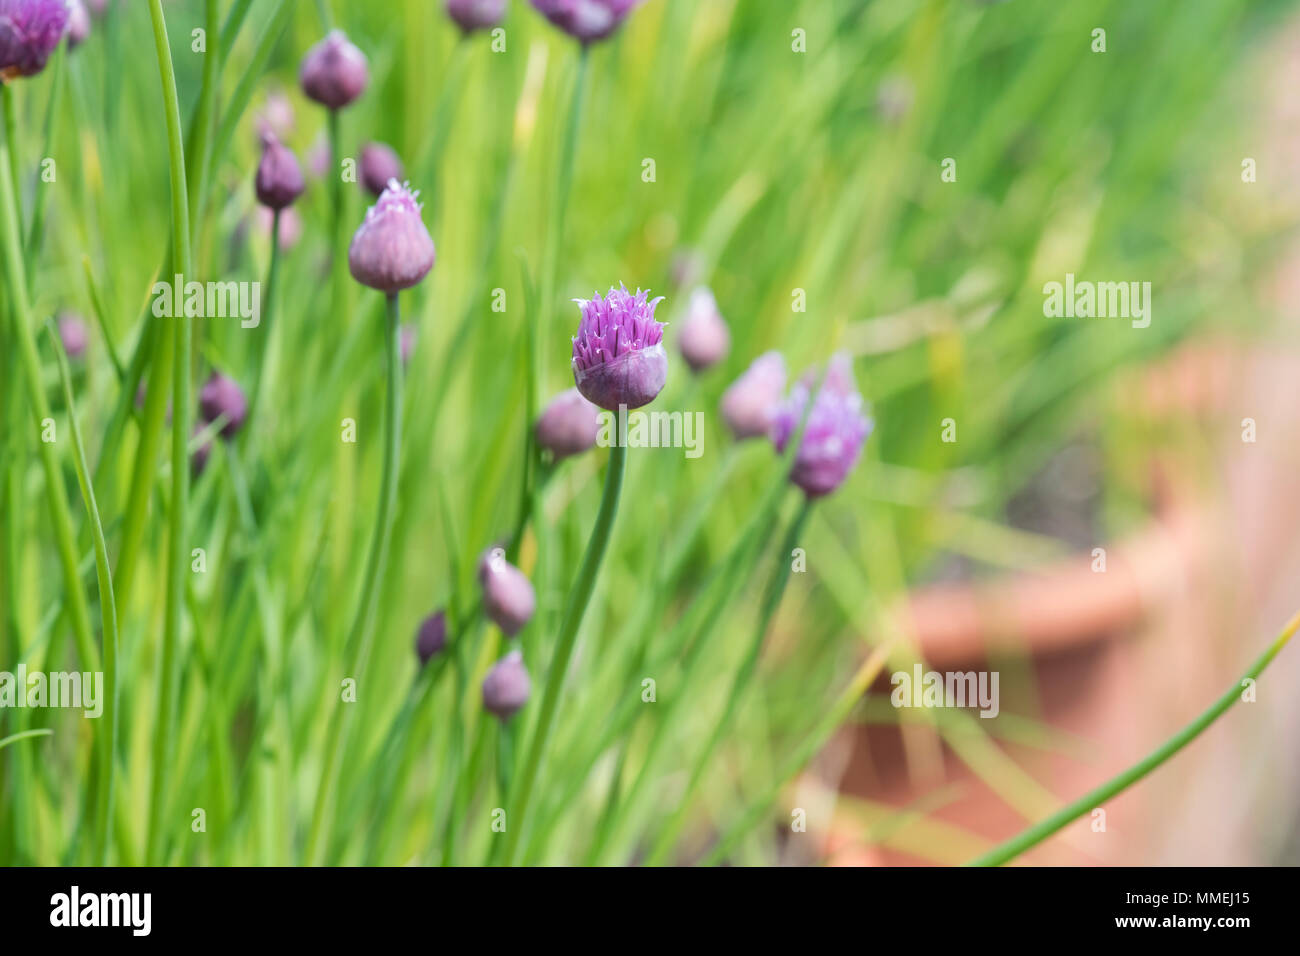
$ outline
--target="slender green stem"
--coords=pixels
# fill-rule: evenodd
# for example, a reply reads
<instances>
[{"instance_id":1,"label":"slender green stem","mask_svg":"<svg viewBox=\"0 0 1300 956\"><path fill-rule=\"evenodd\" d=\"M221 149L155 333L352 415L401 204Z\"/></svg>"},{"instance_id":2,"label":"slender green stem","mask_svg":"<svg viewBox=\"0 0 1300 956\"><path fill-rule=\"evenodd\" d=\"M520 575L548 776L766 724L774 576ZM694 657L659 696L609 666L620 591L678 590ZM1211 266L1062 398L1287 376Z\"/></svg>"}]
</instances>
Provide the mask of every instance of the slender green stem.
<instances>
[{"instance_id":1,"label":"slender green stem","mask_svg":"<svg viewBox=\"0 0 1300 956\"><path fill-rule=\"evenodd\" d=\"M247 419L252 420L258 408L264 380L266 359L269 351L272 332L270 321L274 311L274 296L276 288L280 255L280 236L282 225L282 210L275 209L273 215L270 243L271 241L270 257L263 299L263 304L257 333L258 341L254 348L254 357L253 384Z\"/></svg>"},{"instance_id":2,"label":"slender green stem","mask_svg":"<svg viewBox=\"0 0 1300 956\"><path fill-rule=\"evenodd\" d=\"M46 325L56 357L68 416L78 480L92 533L99 590L104 662L105 695L101 717L106 727L98 734L99 764L96 776L95 845L94 858L96 865L106 865L111 832L110 823L116 765L118 680L117 673L118 631L111 573L105 536L94 492L76 413L69 368L56 328L51 319Z\"/></svg>"},{"instance_id":3,"label":"slender green stem","mask_svg":"<svg viewBox=\"0 0 1300 956\"><path fill-rule=\"evenodd\" d=\"M174 728L175 662L179 643L188 567L187 513L190 472L187 453L189 432L191 323L185 312L174 317L172 395L171 499L169 503L169 545L163 638L159 666L160 670L150 792L150 822L145 859L152 864L161 864L165 838L171 831L164 821ZM178 274L187 279L191 274L189 208L182 124L176 83L161 0L150 0L150 10L165 111L170 172L173 258Z\"/></svg>"},{"instance_id":4,"label":"slender green stem","mask_svg":"<svg viewBox=\"0 0 1300 956\"><path fill-rule=\"evenodd\" d=\"M60 114L67 52L67 42L60 44L50 65L52 75L51 88L44 125L44 146L41 155L47 157L53 155L53 139L54 127ZM43 241L46 209L50 190L42 182L35 194L27 244L27 275L29 287L33 285L35 260Z\"/></svg>"},{"instance_id":5,"label":"slender green stem","mask_svg":"<svg viewBox=\"0 0 1300 956\"><path fill-rule=\"evenodd\" d=\"M627 449L620 435L618 441L611 447L602 501L583 561L568 598L528 754L514 792L510 796L511 811L508 821L508 833L504 848L504 864L509 865L513 860L526 825L530 799L553 726L569 662L611 535L625 471Z\"/></svg>"},{"instance_id":6,"label":"slender green stem","mask_svg":"<svg viewBox=\"0 0 1300 956\"><path fill-rule=\"evenodd\" d=\"M0 739L0 750L8 746L21 740L43 736L49 736L53 734L53 730L46 728L37 729L19 732Z\"/></svg>"},{"instance_id":7,"label":"slender green stem","mask_svg":"<svg viewBox=\"0 0 1300 956\"><path fill-rule=\"evenodd\" d=\"M400 351L400 310L396 293L387 298L386 350L387 360L386 417L387 429L381 486L376 519L358 606L348 642L348 660L345 674L360 686L368 658L373 627L375 600L386 563L399 470L401 435L401 413L402 367ZM332 793L337 784L340 758L349 724L350 705L340 701L335 705L326 739L327 753L305 850L305 861L312 866L318 864L326 845L323 840L330 812Z\"/></svg>"},{"instance_id":8,"label":"slender green stem","mask_svg":"<svg viewBox=\"0 0 1300 956\"><path fill-rule=\"evenodd\" d=\"M1229 709L1242 695L1242 685L1257 678L1300 628L1300 612L1298 612L1263 653L1254 661L1241 678L1225 691L1210 707L1140 761L1045 819L968 863L972 866L998 866L1008 862L1054 834L1072 822L1121 793L1164 763L1197 737Z\"/></svg>"}]
</instances>

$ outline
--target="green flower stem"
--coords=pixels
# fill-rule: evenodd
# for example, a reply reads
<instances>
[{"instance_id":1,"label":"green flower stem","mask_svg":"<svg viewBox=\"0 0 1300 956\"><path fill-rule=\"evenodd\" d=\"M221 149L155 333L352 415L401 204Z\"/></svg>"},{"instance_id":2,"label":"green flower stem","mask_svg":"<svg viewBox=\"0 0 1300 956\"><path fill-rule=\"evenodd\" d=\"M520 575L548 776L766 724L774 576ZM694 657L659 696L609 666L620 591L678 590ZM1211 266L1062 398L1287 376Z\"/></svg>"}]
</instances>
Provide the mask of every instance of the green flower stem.
<instances>
[{"instance_id":1,"label":"green flower stem","mask_svg":"<svg viewBox=\"0 0 1300 956\"><path fill-rule=\"evenodd\" d=\"M511 808L503 861L507 866L512 863L527 822L527 812L539 769L552 729L568 666L578 631L590 599L613 528L626 466L627 449L621 438L611 447L602 501L583 560L567 602L540 706L539 714L524 766L510 797Z\"/></svg>"},{"instance_id":2,"label":"green flower stem","mask_svg":"<svg viewBox=\"0 0 1300 956\"><path fill-rule=\"evenodd\" d=\"M173 339L171 478L164 630L159 665L159 689L153 743L149 825L146 859L151 864L163 863L164 839L172 831L163 820L171 765L174 730L176 657L179 644L188 568L187 513L190 473L187 450L189 434L191 322L184 314L172 318L175 328ZM192 274L188 196L182 126L176 83L161 0L150 0L150 11L163 96L168 143L173 241L172 257L179 275L188 278Z\"/></svg>"},{"instance_id":3,"label":"green flower stem","mask_svg":"<svg viewBox=\"0 0 1300 956\"><path fill-rule=\"evenodd\" d=\"M757 666L769 627L779 605L791 573L790 553L797 545L814 503L812 499L805 498L798 513L790 525L781 548L776 555L776 564L765 594L754 633L745 657L733 677L724 708L706 744L696 757L686 788L681 795L678 808L660 832L646 861L651 867L663 863L683 825L691 805L690 800L709 766L713 753L727 731Z\"/></svg>"},{"instance_id":4,"label":"green flower stem","mask_svg":"<svg viewBox=\"0 0 1300 956\"><path fill-rule=\"evenodd\" d=\"M205 31L207 46L204 54L200 92L186 140L187 180L191 187L188 199L189 220L192 228L197 229L201 204L205 195L215 130L216 98L219 85L219 71L224 49L222 45L223 32L219 28L219 0L205 0Z\"/></svg>"},{"instance_id":5,"label":"green flower stem","mask_svg":"<svg viewBox=\"0 0 1300 956\"><path fill-rule=\"evenodd\" d=\"M49 736L53 734L53 730L46 728L37 729L19 732L0 739L0 750L22 740L43 736Z\"/></svg>"},{"instance_id":6,"label":"green flower stem","mask_svg":"<svg viewBox=\"0 0 1300 956\"><path fill-rule=\"evenodd\" d=\"M118 681L117 674L118 632L112 581L105 536L94 492L76 413L68 364L55 326L51 319L46 325L56 357L68 416L78 480L92 533L99 591L104 657L104 676L106 687L102 716L105 728L98 734L99 764L96 779L94 860L96 865L106 865L110 838L110 822L116 766Z\"/></svg>"},{"instance_id":7,"label":"green flower stem","mask_svg":"<svg viewBox=\"0 0 1300 956\"><path fill-rule=\"evenodd\" d=\"M1160 766L1197 737L1227 711L1241 696L1243 682L1257 678L1300 628L1300 612L1297 612L1269 646L1234 684L1204 712L1168 739L1142 760L1053 814L967 864L973 866L998 866L1008 862L1040 843L1080 817L1113 798Z\"/></svg>"},{"instance_id":8,"label":"green flower stem","mask_svg":"<svg viewBox=\"0 0 1300 956\"><path fill-rule=\"evenodd\" d=\"M390 294L387 299L386 348L387 358L386 417L387 431L379 503L359 603L348 640L348 658L345 676L352 678L360 685L368 658L373 626L375 600L386 563L400 462L402 367L400 352L400 311L397 294ZM331 807L331 798L338 781L340 756L345 742L350 706L340 701L335 705L326 739L327 753L305 850L305 861L310 865L320 864L326 846L324 838Z\"/></svg>"},{"instance_id":9,"label":"green flower stem","mask_svg":"<svg viewBox=\"0 0 1300 956\"><path fill-rule=\"evenodd\" d=\"M52 74L50 93L44 123L44 144L41 156L53 156L53 136L55 123L60 115L67 53L67 42L59 45L49 66ZM46 209L51 189L37 188L35 195L27 243L27 277L29 288L34 285L35 260L43 241Z\"/></svg>"}]
</instances>

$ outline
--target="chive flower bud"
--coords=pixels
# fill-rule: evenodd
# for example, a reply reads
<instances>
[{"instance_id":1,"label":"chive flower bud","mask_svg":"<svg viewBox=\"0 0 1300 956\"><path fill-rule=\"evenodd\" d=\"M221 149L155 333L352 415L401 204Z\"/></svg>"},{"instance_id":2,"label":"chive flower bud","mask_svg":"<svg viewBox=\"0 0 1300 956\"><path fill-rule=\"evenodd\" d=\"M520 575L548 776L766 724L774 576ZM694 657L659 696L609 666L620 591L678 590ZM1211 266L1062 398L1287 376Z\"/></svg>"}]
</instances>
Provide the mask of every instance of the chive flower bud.
<instances>
[{"instance_id":1,"label":"chive flower bud","mask_svg":"<svg viewBox=\"0 0 1300 956\"><path fill-rule=\"evenodd\" d=\"M422 666L426 664L446 647L447 639L446 612L440 609L425 619L418 628L415 644L416 652Z\"/></svg>"},{"instance_id":2,"label":"chive flower bud","mask_svg":"<svg viewBox=\"0 0 1300 956\"><path fill-rule=\"evenodd\" d=\"M243 425L248 413L247 400L242 389L233 379L214 371L200 390L199 401L200 411L202 419L210 424L224 415L225 421L219 433L226 439L233 438Z\"/></svg>"},{"instance_id":3,"label":"chive flower bud","mask_svg":"<svg viewBox=\"0 0 1300 956\"><path fill-rule=\"evenodd\" d=\"M554 25L585 45L610 36L641 0L531 0L533 6Z\"/></svg>"},{"instance_id":4,"label":"chive flower bud","mask_svg":"<svg viewBox=\"0 0 1300 956\"><path fill-rule=\"evenodd\" d=\"M75 360L81 358L85 353L88 343L88 331L85 321L79 316L73 313L65 312L58 317L57 324L57 329L62 346L69 359Z\"/></svg>"},{"instance_id":5,"label":"chive flower bud","mask_svg":"<svg viewBox=\"0 0 1300 956\"><path fill-rule=\"evenodd\" d=\"M503 721L507 720L527 703L531 690L531 682L520 651L516 649L502 658L489 670L482 683L482 696L484 707Z\"/></svg>"},{"instance_id":6,"label":"chive flower bud","mask_svg":"<svg viewBox=\"0 0 1300 956\"><path fill-rule=\"evenodd\" d=\"M64 0L0 0L0 82L40 73L63 36L69 20L69 10Z\"/></svg>"},{"instance_id":7,"label":"chive flower bud","mask_svg":"<svg viewBox=\"0 0 1300 956\"><path fill-rule=\"evenodd\" d=\"M730 347L730 334L726 323L719 311L714 295L708 288L700 287L691 294L686 317L677 336L680 351L693 372L700 373L726 357Z\"/></svg>"},{"instance_id":8,"label":"chive flower bud","mask_svg":"<svg viewBox=\"0 0 1300 956\"><path fill-rule=\"evenodd\" d=\"M863 401L855 386L849 356L839 353L831 359L821 388L809 413L801 443L796 453L790 479L811 498L827 495L840 486L856 464L863 445L874 424L863 412ZM798 427L816 381L814 376L806 376L792 388L789 398L777 413L772 429L772 439L779 452L783 450Z\"/></svg>"},{"instance_id":9,"label":"chive flower bud","mask_svg":"<svg viewBox=\"0 0 1300 956\"><path fill-rule=\"evenodd\" d=\"M526 625L533 615L536 607L536 598L532 584L524 573L507 561L503 549L494 548L484 554L480 562L478 572L483 591L484 610L488 617L509 637L513 637Z\"/></svg>"},{"instance_id":10,"label":"chive flower bud","mask_svg":"<svg viewBox=\"0 0 1300 956\"><path fill-rule=\"evenodd\" d=\"M505 16L506 0L446 0L446 10L449 17L467 34L480 29L490 29L498 25Z\"/></svg>"},{"instance_id":11,"label":"chive flower bud","mask_svg":"<svg viewBox=\"0 0 1300 956\"><path fill-rule=\"evenodd\" d=\"M402 181L404 177L403 166L400 159L392 148L382 143L369 143L363 147L360 154L359 169L361 184L375 197L381 196L390 180Z\"/></svg>"},{"instance_id":12,"label":"chive flower bud","mask_svg":"<svg viewBox=\"0 0 1300 956\"><path fill-rule=\"evenodd\" d=\"M593 447L599 435L600 428L599 409L582 395L575 387L561 393L551 400L537 420L535 434L538 444L551 452L556 461L568 456L579 454Z\"/></svg>"},{"instance_id":13,"label":"chive flower bud","mask_svg":"<svg viewBox=\"0 0 1300 956\"><path fill-rule=\"evenodd\" d=\"M341 30L332 30L323 40L309 50L302 63L300 71L300 82L304 92L309 98L332 110L337 110L353 102L364 92L369 80L368 65L365 55L349 41Z\"/></svg>"},{"instance_id":14,"label":"chive flower bud","mask_svg":"<svg viewBox=\"0 0 1300 956\"><path fill-rule=\"evenodd\" d=\"M721 400L722 416L736 439L741 440L768 435L776 413L782 402L786 379L786 367L782 355L776 351L770 351L756 358L748 368L724 393Z\"/></svg>"},{"instance_id":15,"label":"chive flower bud","mask_svg":"<svg viewBox=\"0 0 1300 956\"><path fill-rule=\"evenodd\" d=\"M418 193L412 193L407 186L391 180L376 204L369 208L361 225L355 234L349 250L349 267L354 278L362 284L392 295L420 282L433 266L435 258L434 244L421 218L421 206L417 201Z\"/></svg>"},{"instance_id":16,"label":"chive flower bud","mask_svg":"<svg viewBox=\"0 0 1300 956\"><path fill-rule=\"evenodd\" d=\"M297 160L292 151L281 143L269 129L262 134L263 153L256 172L255 181L255 192L260 203L273 210L283 210L292 204L304 190L304 178Z\"/></svg>"},{"instance_id":17,"label":"chive flower bud","mask_svg":"<svg viewBox=\"0 0 1300 956\"><path fill-rule=\"evenodd\" d=\"M572 364L576 385L581 394L596 405L609 411L618 411L621 405L633 409L646 405L658 395L666 382L667 358L662 342L664 324L654 319L655 310L662 297L647 301L647 293L638 289L634 296L621 286L603 298L596 292L591 300L577 300L582 312L579 328L572 345Z\"/></svg>"}]
</instances>

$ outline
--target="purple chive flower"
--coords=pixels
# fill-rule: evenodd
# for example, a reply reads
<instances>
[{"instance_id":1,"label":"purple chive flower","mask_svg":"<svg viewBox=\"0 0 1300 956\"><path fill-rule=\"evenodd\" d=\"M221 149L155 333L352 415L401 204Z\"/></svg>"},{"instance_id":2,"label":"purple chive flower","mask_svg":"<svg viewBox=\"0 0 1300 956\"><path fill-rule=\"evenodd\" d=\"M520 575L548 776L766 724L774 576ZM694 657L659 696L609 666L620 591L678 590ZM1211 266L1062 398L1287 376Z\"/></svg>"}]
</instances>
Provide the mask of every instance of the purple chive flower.
<instances>
[{"instance_id":1,"label":"purple chive flower","mask_svg":"<svg viewBox=\"0 0 1300 956\"><path fill-rule=\"evenodd\" d=\"M538 444L551 452L555 460L583 452L595 446L600 430L599 409L582 395L577 389L573 388L563 392L551 400L537 420L535 433Z\"/></svg>"},{"instance_id":2,"label":"purple chive flower","mask_svg":"<svg viewBox=\"0 0 1300 956\"><path fill-rule=\"evenodd\" d=\"M418 329L414 323L407 323L401 326L399 344L401 361L404 365L408 363L413 352L418 338Z\"/></svg>"},{"instance_id":3,"label":"purple chive flower","mask_svg":"<svg viewBox=\"0 0 1300 956\"><path fill-rule=\"evenodd\" d=\"M258 201L272 210L282 210L291 205L303 191L305 186L302 171L292 151L278 140L274 133L267 131L262 134L263 153L256 172L255 181L255 190Z\"/></svg>"},{"instance_id":4,"label":"purple chive flower","mask_svg":"<svg viewBox=\"0 0 1300 956\"><path fill-rule=\"evenodd\" d=\"M603 298L597 293L589 300L577 300L582 312L578 333L573 339L572 364L577 388L585 398L602 408L616 412L621 405L634 410L652 401L665 385L667 370L667 358L662 342L664 325L654 318L655 310L662 297L647 301L647 293L638 289L634 296L621 286Z\"/></svg>"},{"instance_id":5,"label":"purple chive flower","mask_svg":"<svg viewBox=\"0 0 1300 956\"><path fill-rule=\"evenodd\" d=\"M784 360L780 352L770 351L755 359L749 367L724 393L721 400L721 414L737 440L741 440L768 435L776 413L782 402L786 379L786 369Z\"/></svg>"},{"instance_id":6,"label":"purple chive flower","mask_svg":"<svg viewBox=\"0 0 1300 956\"><path fill-rule=\"evenodd\" d=\"M204 421L210 424L223 415L227 417L219 433L225 438L230 439L238 432L247 417L248 409L247 400L240 386L230 377L214 372L200 390L199 399L200 412Z\"/></svg>"},{"instance_id":7,"label":"purple chive flower","mask_svg":"<svg viewBox=\"0 0 1300 956\"><path fill-rule=\"evenodd\" d=\"M88 38L91 26L89 13L82 0L69 0L69 13L67 29L68 43L69 50L74 49Z\"/></svg>"},{"instance_id":8,"label":"purple chive flower","mask_svg":"<svg viewBox=\"0 0 1300 956\"><path fill-rule=\"evenodd\" d=\"M584 44L606 38L615 31L630 12L639 4L642 0L531 0L532 5L553 24Z\"/></svg>"},{"instance_id":9,"label":"purple chive flower","mask_svg":"<svg viewBox=\"0 0 1300 956\"><path fill-rule=\"evenodd\" d=\"M515 636L530 620L536 608L536 598L532 584L524 573L506 560L503 549L494 548L484 554L480 562L478 572L482 587L485 613L509 637Z\"/></svg>"},{"instance_id":10,"label":"purple chive flower","mask_svg":"<svg viewBox=\"0 0 1300 956\"><path fill-rule=\"evenodd\" d=\"M489 29L498 25L504 17L507 0L446 0L446 10L448 15L467 34L479 29Z\"/></svg>"},{"instance_id":11,"label":"purple chive flower","mask_svg":"<svg viewBox=\"0 0 1300 956\"><path fill-rule=\"evenodd\" d=\"M31 76L41 71L62 38L69 20L69 10L64 0L0 0L0 82L23 76Z\"/></svg>"},{"instance_id":12,"label":"purple chive flower","mask_svg":"<svg viewBox=\"0 0 1300 956\"><path fill-rule=\"evenodd\" d=\"M349 248L349 264L352 275L360 283L391 295L417 284L432 268L435 258L434 244L421 218L421 206L417 201L418 193L412 193L408 187L392 179L374 206L370 207Z\"/></svg>"},{"instance_id":13,"label":"purple chive flower","mask_svg":"<svg viewBox=\"0 0 1300 956\"><path fill-rule=\"evenodd\" d=\"M840 353L831 358L822 386L810 413L790 477L811 498L823 496L837 489L855 466L863 445L874 424L863 412L863 402L854 382L851 363L847 355ZM815 376L807 376L793 387L789 398L777 413L771 431L772 439L778 451L782 451L798 427L816 380Z\"/></svg>"},{"instance_id":14,"label":"purple chive flower","mask_svg":"<svg viewBox=\"0 0 1300 956\"><path fill-rule=\"evenodd\" d=\"M725 357L730 349L730 334L726 323L719 311L715 298L709 289L702 287L693 292L690 299L686 317L677 335L679 347L683 356L693 371L698 373L707 369Z\"/></svg>"},{"instance_id":15,"label":"purple chive flower","mask_svg":"<svg viewBox=\"0 0 1300 956\"><path fill-rule=\"evenodd\" d=\"M423 620L417 632L415 646L421 665L425 665L435 656L445 648L447 641L447 633L446 616L444 610L439 610Z\"/></svg>"},{"instance_id":16,"label":"purple chive flower","mask_svg":"<svg viewBox=\"0 0 1300 956\"><path fill-rule=\"evenodd\" d=\"M88 342L88 330L85 321L79 316L73 313L62 313L57 320L58 332L62 346L68 357L73 360L81 358L85 353Z\"/></svg>"},{"instance_id":17,"label":"purple chive flower","mask_svg":"<svg viewBox=\"0 0 1300 956\"><path fill-rule=\"evenodd\" d=\"M369 81L367 58L340 30L333 30L306 54L300 69L300 82L305 93L309 98L332 110L336 110L348 105L363 93Z\"/></svg>"},{"instance_id":18,"label":"purple chive flower","mask_svg":"<svg viewBox=\"0 0 1300 956\"><path fill-rule=\"evenodd\" d=\"M403 165L395 151L390 147L382 143L369 143L361 149L359 165L361 184L376 197L382 194L391 180L403 181L404 177Z\"/></svg>"},{"instance_id":19,"label":"purple chive flower","mask_svg":"<svg viewBox=\"0 0 1300 956\"><path fill-rule=\"evenodd\" d=\"M531 682L520 651L515 649L501 659L491 668L482 683L482 696L484 707L503 721L507 720L527 703L531 690Z\"/></svg>"}]
</instances>

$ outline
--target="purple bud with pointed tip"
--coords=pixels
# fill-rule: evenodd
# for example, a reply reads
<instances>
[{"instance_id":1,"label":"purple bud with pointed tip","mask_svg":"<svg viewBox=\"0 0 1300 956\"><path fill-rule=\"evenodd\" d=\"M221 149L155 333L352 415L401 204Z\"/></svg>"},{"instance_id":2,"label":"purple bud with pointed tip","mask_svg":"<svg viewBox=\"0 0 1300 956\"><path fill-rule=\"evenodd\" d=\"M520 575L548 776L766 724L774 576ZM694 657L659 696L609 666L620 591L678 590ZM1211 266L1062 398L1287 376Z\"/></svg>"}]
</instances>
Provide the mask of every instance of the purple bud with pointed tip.
<instances>
[{"instance_id":1,"label":"purple bud with pointed tip","mask_svg":"<svg viewBox=\"0 0 1300 956\"><path fill-rule=\"evenodd\" d=\"M538 444L551 452L555 460L584 452L595 445L600 431L600 410L583 396L575 387L561 393L551 400L537 420L535 433Z\"/></svg>"},{"instance_id":2,"label":"purple bud with pointed tip","mask_svg":"<svg viewBox=\"0 0 1300 956\"><path fill-rule=\"evenodd\" d=\"M446 0L446 10L448 15L467 34L479 29L489 29L498 25L505 16L506 0Z\"/></svg>"},{"instance_id":3,"label":"purple bud with pointed tip","mask_svg":"<svg viewBox=\"0 0 1300 956\"><path fill-rule=\"evenodd\" d=\"M854 383L851 363L847 355L839 353L831 359L821 388L810 412L790 477L811 499L831 493L841 485L856 464L864 442L873 428L873 423L863 412L863 401ZM772 428L772 439L778 451L782 451L798 427L816 382L815 376L806 376L792 388L789 398L777 413Z\"/></svg>"},{"instance_id":4,"label":"purple bud with pointed tip","mask_svg":"<svg viewBox=\"0 0 1300 956\"><path fill-rule=\"evenodd\" d=\"M68 43L68 49L73 50L88 38L91 27L89 12L82 0L69 0L69 13L67 29Z\"/></svg>"},{"instance_id":5,"label":"purple bud with pointed tip","mask_svg":"<svg viewBox=\"0 0 1300 956\"><path fill-rule=\"evenodd\" d=\"M219 433L226 439L232 438L243 425L248 413L247 400L240 386L231 378L214 371L200 390L199 400L200 412L203 420L210 424L223 415L227 417Z\"/></svg>"},{"instance_id":6,"label":"purple bud with pointed tip","mask_svg":"<svg viewBox=\"0 0 1300 956\"><path fill-rule=\"evenodd\" d=\"M300 71L300 82L305 94L311 99L330 109L336 110L348 105L363 93L369 81L367 57L339 30L332 30L323 40L309 50L302 63Z\"/></svg>"},{"instance_id":7,"label":"purple bud with pointed tip","mask_svg":"<svg viewBox=\"0 0 1300 956\"><path fill-rule=\"evenodd\" d=\"M57 323L59 336L63 348L69 358L75 360L81 358L86 350L89 336L86 322L79 316L71 312L60 314Z\"/></svg>"},{"instance_id":8,"label":"purple bud with pointed tip","mask_svg":"<svg viewBox=\"0 0 1300 956\"><path fill-rule=\"evenodd\" d=\"M721 414L736 439L741 440L768 435L776 413L782 402L786 379L785 361L779 352L770 351L755 359L749 367L724 393L721 400Z\"/></svg>"},{"instance_id":9,"label":"purple bud with pointed tip","mask_svg":"<svg viewBox=\"0 0 1300 956\"><path fill-rule=\"evenodd\" d=\"M382 143L369 143L362 148L359 161L360 179L363 186L376 197L381 196L390 180L403 181L404 171L400 158L392 148Z\"/></svg>"},{"instance_id":10,"label":"purple bud with pointed tip","mask_svg":"<svg viewBox=\"0 0 1300 956\"><path fill-rule=\"evenodd\" d=\"M401 360L404 365L408 363L416 345L418 334L417 326L413 323L406 323L401 327L399 343Z\"/></svg>"},{"instance_id":11,"label":"purple bud with pointed tip","mask_svg":"<svg viewBox=\"0 0 1300 956\"><path fill-rule=\"evenodd\" d=\"M17 77L34 75L43 70L49 58L62 38L69 20L69 10L64 0L0 0L0 83Z\"/></svg>"},{"instance_id":12,"label":"purple bud with pointed tip","mask_svg":"<svg viewBox=\"0 0 1300 956\"><path fill-rule=\"evenodd\" d=\"M296 158L291 150L280 142L273 133L267 131L262 134L263 153L256 172L255 181L255 190L258 201L272 210L281 210L291 205L304 190L303 174Z\"/></svg>"},{"instance_id":13,"label":"purple bud with pointed tip","mask_svg":"<svg viewBox=\"0 0 1300 956\"><path fill-rule=\"evenodd\" d=\"M506 560L504 552L501 548L493 548L483 555L478 568L479 579L483 589L484 610L488 617L509 637L515 636L530 620L536 608L536 598L532 584L524 573Z\"/></svg>"},{"instance_id":14,"label":"purple bud with pointed tip","mask_svg":"<svg viewBox=\"0 0 1300 956\"><path fill-rule=\"evenodd\" d=\"M526 704L531 692L531 682L520 650L514 650L498 661L489 671L482 682L482 696L484 707L503 721L507 720Z\"/></svg>"},{"instance_id":15,"label":"purple bud with pointed tip","mask_svg":"<svg viewBox=\"0 0 1300 956\"><path fill-rule=\"evenodd\" d=\"M687 314L677 335L679 348L692 371L699 373L715 364L726 356L730 347L730 334L726 323L719 311L714 295L708 288L700 287L691 294Z\"/></svg>"},{"instance_id":16,"label":"purple bud with pointed tip","mask_svg":"<svg viewBox=\"0 0 1300 956\"><path fill-rule=\"evenodd\" d=\"M610 36L642 0L531 0L533 6L553 24L584 44L590 43Z\"/></svg>"},{"instance_id":17,"label":"purple bud with pointed tip","mask_svg":"<svg viewBox=\"0 0 1300 956\"><path fill-rule=\"evenodd\" d=\"M434 244L421 218L421 206L417 201L418 193L412 193L408 187L392 180L374 206L370 207L349 248L349 264L352 275L360 283L391 295L419 283L433 266L435 259Z\"/></svg>"},{"instance_id":18,"label":"purple bud with pointed tip","mask_svg":"<svg viewBox=\"0 0 1300 956\"><path fill-rule=\"evenodd\" d=\"M430 660L445 648L447 641L447 633L446 616L444 610L439 610L423 620L417 632L415 646L421 665L427 664Z\"/></svg>"},{"instance_id":19,"label":"purple bud with pointed tip","mask_svg":"<svg viewBox=\"0 0 1300 956\"><path fill-rule=\"evenodd\" d=\"M667 358L662 342L664 324L654 319L655 310L662 297L647 301L647 293L639 289L634 296L621 286L603 298L597 293L589 300L577 300L582 312L579 328L572 345L572 366L578 390L590 401L604 409L616 412L621 405L633 410L649 403L658 395L666 382Z\"/></svg>"}]
</instances>

